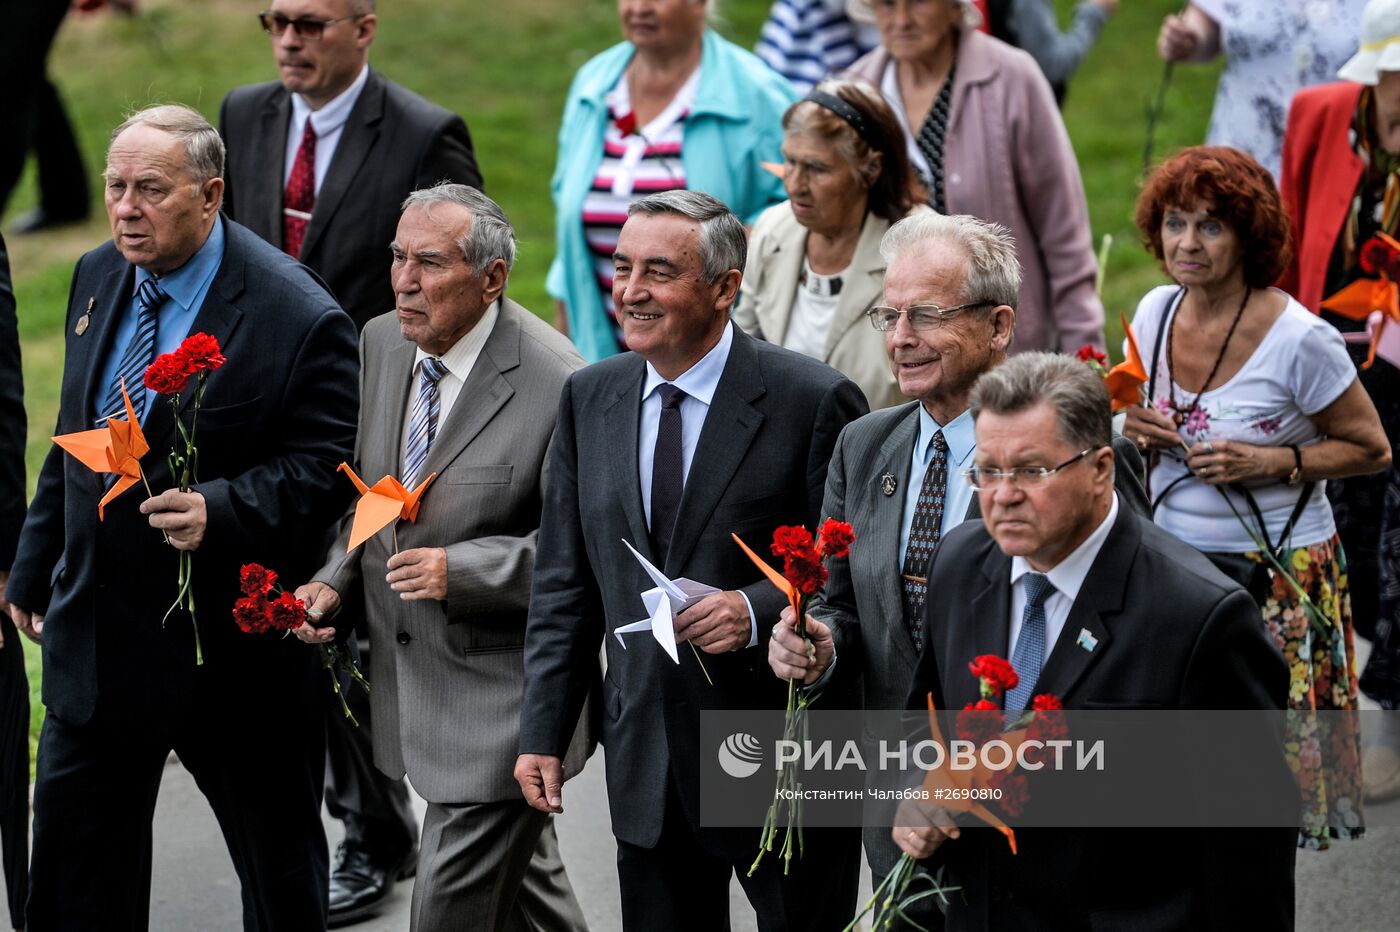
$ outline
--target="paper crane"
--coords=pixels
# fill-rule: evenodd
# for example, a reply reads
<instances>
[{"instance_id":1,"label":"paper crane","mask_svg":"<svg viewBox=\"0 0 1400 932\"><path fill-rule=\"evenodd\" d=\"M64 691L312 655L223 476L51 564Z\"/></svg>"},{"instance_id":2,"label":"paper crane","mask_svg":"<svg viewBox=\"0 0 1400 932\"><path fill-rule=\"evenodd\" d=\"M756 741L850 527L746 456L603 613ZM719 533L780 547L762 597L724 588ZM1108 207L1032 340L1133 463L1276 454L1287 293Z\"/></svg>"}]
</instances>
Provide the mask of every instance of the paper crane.
<instances>
[{"instance_id":1,"label":"paper crane","mask_svg":"<svg viewBox=\"0 0 1400 932\"><path fill-rule=\"evenodd\" d=\"M356 506L347 552L353 551L362 543L396 520L403 519L411 523L416 521L422 496L437 474L433 472L411 492L392 476L385 476L372 487L368 486L347 463L342 462L337 469L346 473L362 495Z\"/></svg>"},{"instance_id":2,"label":"paper crane","mask_svg":"<svg viewBox=\"0 0 1400 932\"><path fill-rule=\"evenodd\" d=\"M121 393L127 416L125 420L114 417L107 418L107 427L57 436L51 440L96 473L112 473L119 477L98 503L99 519L105 520L105 506L133 485L144 479L139 460L149 449L141 429L123 379L121 383Z\"/></svg>"},{"instance_id":3,"label":"paper crane","mask_svg":"<svg viewBox=\"0 0 1400 932\"><path fill-rule=\"evenodd\" d=\"M986 784L991 775L991 770L982 763L972 770L954 770L946 761L938 767L927 771L923 786L929 798L943 800L939 805L951 811L968 813L1000 832L1006 839L1013 855L1018 852L1014 831L1003 821L976 800L977 794L969 791ZM927 697L931 737L935 744L946 747L939 725L937 713L931 692ZM1005 741L1016 753L1026 738L1025 728L999 736L999 740Z\"/></svg>"},{"instance_id":4,"label":"paper crane","mask_svg":"<svg viewBox=\"0 0 1400 932\"><path fill-rule=\"evenodd\" d=\"M616 628L613 633L625 650L624 634L649 631L674 662L679 663L673 620L675 615L706 596L721 590L686 578L671 580L644 557L624 539L623 542L657 586L642 593L641 597L648 612L649 618Z\"/></svg>"},{"instance_id":5,"label":"paper crane","mask_svg":"<svg viewBox=\"0 0 1400 932\"><path fill-rule=\"evenodd\" d=\"M1322 307L1354 320L1369 322L1364 336L1347 334L1348 342L1370 339L1370 348L1367 359L1360 368L1369 369L1378 355L1395 365L1400 365L1400 343L1393 325L1400 324L1400 288L1383 273L1379 279L1361 278L1323 300ZM1400 243L1383 234L1376 234L1394 249L1400 250Z\"/></svg>"},{"instance_id":6,"label":"paper crane","mask_svg":"<svg viewBox=\"0 0 1400 932\"><path fill-rule=\"evenodd\" d=\"M1136 405L1140 400L1140 389L1148 380L1136 340L1131 327L1124 317L1120 314L1122 324L1127 344L1127 354L1125 360L1111 369L1105 377L1105 383L1112 400L1112 408L1114 412Z\"/></svg>"}]
</instances>

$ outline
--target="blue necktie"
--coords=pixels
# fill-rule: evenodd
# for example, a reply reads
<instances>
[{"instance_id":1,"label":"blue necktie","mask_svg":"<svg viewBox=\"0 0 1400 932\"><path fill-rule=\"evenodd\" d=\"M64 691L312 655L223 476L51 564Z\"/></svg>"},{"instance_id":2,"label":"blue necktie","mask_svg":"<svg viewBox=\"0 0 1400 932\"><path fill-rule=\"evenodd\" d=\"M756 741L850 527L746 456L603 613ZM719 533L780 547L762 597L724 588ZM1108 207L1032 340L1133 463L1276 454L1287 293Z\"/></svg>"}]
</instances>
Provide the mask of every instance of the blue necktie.
<instances>
[{"instance_id":1,"label":"blue necktie","mask_svg":"<svg viewBox=\"0 0 1400 932\"><path fill-rule=\"evenodd\" d=\"M1009 713L1023 711L1027 707L1044 663L1047 633L1046 628L1047 623L1044 603L1056 590L1046 575L1030 572L1022 577L1026 599L1021 630L1010 661L1019 678L1018 685L1006 694L1004 709Z\"/></svg>"},{"instance_id":2,"label":"blue necktie","mask_svg":"<svg viewBox=\"0 0 1400 932\"><path fill-rule=\"evenodd\" d=\"M138 316L136 329L121 358L108 393L98 413L99 423L111 416L120 416L124 411L121 390L124 379L138 422L144 418L146 399L144 373L153 361L156 342L159 307L169 298L154 278L147 278L137 289Z\"/></svg>"},{"instance_id":3,"label":"blue necktie","mask_svg":"<svg viewBox=\"0 0 1400 932\"><path fill-rule=\"evenodd\" d=\"M419 391L411 413L409 437L405 448L404 465L404 484L411 489L418 484L419 475L425 464L437 430L440 404L438 381L450 371L438 357L426 357L422 363L420 372Z\"/></svg>"}]
</instances>

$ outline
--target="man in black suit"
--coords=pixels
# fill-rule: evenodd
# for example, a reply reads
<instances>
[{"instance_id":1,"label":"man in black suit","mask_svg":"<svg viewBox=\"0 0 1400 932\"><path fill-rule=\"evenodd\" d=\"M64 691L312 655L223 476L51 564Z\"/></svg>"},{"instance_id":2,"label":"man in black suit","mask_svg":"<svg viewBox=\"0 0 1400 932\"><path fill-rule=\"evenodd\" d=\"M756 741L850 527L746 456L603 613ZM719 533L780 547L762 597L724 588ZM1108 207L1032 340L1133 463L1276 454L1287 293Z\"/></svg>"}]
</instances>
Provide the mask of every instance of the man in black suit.
<instances>
[{"instance_id":1,"label":"man in black suit","mask_svg":"<svg viewBox=\"0 0 1400 932\"><path fill-rule=\"evenodd\" d=\"M411 192L447 181L482 188L468 128L460 117L427 101L367 66L367 55L377 30L374 0L276 0L262 17L278 67L280 80L234 89L223 101L219 126L229 148L225 213L318 272L359 329L396 305L389 272L389 244L395 237L402 202ZM412 875L417 827L404 780L385 777L373 764L371 707L362 690L349 691L359 728L333 709L329 724L326 809L345 824L345 839L337 853L329 894L332 926L354 922L374 914L398 877ZM367 633L357 641L367 676L374 680ZM358 600L341 612L342 627L363 614ZM314 138L300 171L298 163L309 126Z\"/></svg>"},{"instance_id":2,"label":"man in black suit","mask_svg":"<svg viewBox=\"0 0 1400 932\"><path fill-rule=\"evenodd\" d=\"M1286 664L1265 633L1256 605L1244 590L1218 572L1205 557L1124 506L1114 491L1109 398L1101 379L1073 358L1037 353L1018 356L981 377L970 398L978 445L970 478L979 491L985 521L954 528L932 556L924 642L907 705L922 710L930 693L939 709L960 709L981 697L968 663L985 653L1009 658L1023 685L1004 697L1007 711L1025 709L1032 694L1056 694L1070 711L1095 708L1283 710L1289 685ZM947 911L948 930L1089 929L1292 929L1295 829L1017 829L1018 853L1012 857L1002 836L990 829L954 827L945 812L922 802L902 805L892 837L903 851L945 869L944 883L959 887Z\"/></svg>"},{"instance_id":3,"label":"man in black suit","mask_svg":"<svg viewBox=\"0 0 1400 932\"><path fill-rule=\"evenodd\" d=\"M0 237L0 856L12 928L23 929L28 859L29 697L22 643L10 619L6 597L7 582L25 512L25 460L26 425L16 307L4 241Z\"/></svg>"},{"instance_id":4,"label":"man in black suit","mask_svg":"<svg viewBox=\"0 0 1400 932\"><path fill-rule=\"evenodd\" d=\"M461 117L427 101L368 67L367 56L377 30L374 0L274 0L260 19L271 41L281 80L236 88L222 102L219 124L229 151L225 213L318 272L358 327L395 306L388 270L388 243L393 240L403 199L413 191L446 181L483 187L467 127Z\"/></svg>"},{"instance_id":5,"label":"man in black suit","mask_svg":"<svg viewBox=\"0 0 1400 932\"><path fill-rule=\"evenodd\" d=\"M218 817L242 886L245 929L312 930L325 927L328 859L320 812L324 757L324 680L316 653L293 639L243 634L231 619L242 563L260 562L295 580L315 571L323 530L344 510L352 490L335 468L352 454L357 412L357 357L353 325L311 273L239 225L220 218L223 144L209 122L187 107L162 106L137 113L115 131L108 153L104 187L114 242L85 254L75 267L65 328L67 342L56 434L90 430L120 405L111 401L124 378L151 450L141 463L153 497L136 485L96 513L110 482L56 447L46 457L7 587L15 625L43 646L47 716L40 739L34 799L34 837L27 926L33 932L63 928L145 928L148 920L153 808L167 756L174 748ZM198 470L190 492L175 489L163 462L179 436L170 404L140 384L145 364L193 332L212 335L228 361L208 378L198 419ZM177 551L192 551L195 616L168 609L176 599ZM203 664L196 664L195 624L203 647Z\"/></svg>"},{"instance_id":6,"label":"man in black suit","mask_svg":"<svg viewBox=\"0 0 1400 932\"><path fill-rule=\"evenodd\" d=\"M859 848L852 833L807 831L805 855L785 879L778 858L769 858L753 878L746 875L759 844L757 830L706 828L699 818L699 716L703 709L782 708L786 690L766 671L759 631L774 623L784 599L730 539L731 532L764 549L777 525L817 524L829 452L841 427L867 409L856 385L815 360L753 340L728 322L745 261L745 234L737 218L709 195L677 190L644 198L631 207L616 250L614 294L628 345L635 350L576 372L565 385L548 473L525 647L525 690L516 776L529 803L544 811L562 811L563 757L590 690L597 687L599 645L606 637L607 675L600 690L610 806L617 843L624 926L630 930L728 928L727 887L736 870L764 929L841 927L854 901ZM643 633L624 648L610 632L647 614L639 594L653 585L623 539L673 579L681 576L724 589L681 611L674 620L679 662Z\"/></svg>"},{"instance_id":7,"label":"man in black suit","mask_svg":"<svg viewBox=\"0 0 1400 932\"><path fill-rule=\"evenodd\" d=\"M777 676L813 683L831 670L819 685L825 697L848 696L853 686L862 686L864 709L902 709L919 652L928 558L943 535L962 523L981 519L978 500L962 471L972 464L976 441L967 400L979 376L1005 361L1013 338L1021 271L1014 241L1005 228L967 216L946 216L925 211L891 226L880 246L887 264L884 304L872 310L872 323L885 331L887 356L902 393L917 401L866 415L844 429L832 454L822 514L851 523L856 535L848 559L831 560L829 581L807 625L815 649L810 655L792 626L791 613L773 630L768 659ZM1115 487L1127 507L1147 516L1148 504L1141 480L1142 461L1133 443L1115 436ZM865 831L866 854L877 888L900 856L886 831L872 826ZM940 920L932 899L913 906L913 915L925 926ZM821 705L836 708L839 699L827 698Z\"/></svg>"}]
</instances>

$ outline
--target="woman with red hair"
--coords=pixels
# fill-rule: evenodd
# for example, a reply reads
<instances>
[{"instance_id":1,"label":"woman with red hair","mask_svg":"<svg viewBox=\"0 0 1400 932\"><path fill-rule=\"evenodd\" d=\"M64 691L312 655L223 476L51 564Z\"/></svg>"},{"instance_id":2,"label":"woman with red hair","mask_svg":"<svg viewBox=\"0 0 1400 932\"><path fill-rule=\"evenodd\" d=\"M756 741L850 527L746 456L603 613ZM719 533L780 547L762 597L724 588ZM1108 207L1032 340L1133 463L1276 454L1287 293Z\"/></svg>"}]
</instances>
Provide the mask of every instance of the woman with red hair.
<instances>
[{"instance_id":1,"label":"woman with red hair","mask_svg":"<svg viewBox=\"0 0 1400 932\"><path fill-rule=\"evenodd\" d=\"M1390 446L1338 332L1272 285L1289 260L1289 224L1270 174L1250 156L1227 147L1196 147L1164 162L1147 181L1138 201L1135 219L1144 240L1176 284L1154 289L1142 300L1132 324L1149 377L1143 406L1129 408L1123 432L1149 456L1149 489L1156 523L1207 554L1221 569L1249 588L1261 605L1263 622L1289 663L1291 710L1356 710L1357 684L1346 570L1325 488L1327 480L1380 471L1390 462ZM1358 837L1362 833L1359 731L1350 720L1308 716L1298 730L1292 758L1304 795L1300 846L1322 848L1334 837Z\"/></svg>"}]
</instances>

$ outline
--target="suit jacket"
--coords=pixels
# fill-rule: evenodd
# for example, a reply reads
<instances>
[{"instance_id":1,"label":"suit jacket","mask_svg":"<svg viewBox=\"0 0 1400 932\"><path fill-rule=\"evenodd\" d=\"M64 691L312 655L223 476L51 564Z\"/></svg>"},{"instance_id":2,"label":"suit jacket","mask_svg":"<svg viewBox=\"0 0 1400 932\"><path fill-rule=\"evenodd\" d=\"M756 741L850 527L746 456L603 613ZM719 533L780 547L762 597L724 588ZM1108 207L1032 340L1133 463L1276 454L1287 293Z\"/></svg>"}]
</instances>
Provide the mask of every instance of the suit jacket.
<instances>
[{"instance_id":1,"label":"suit jacket","mask_svg":"<svg viewBox=\"0 0 1400 932\"><path fill-rule=\"evenodd\" d=\"M878 246L891 223L868 213L847 274L844 279L821 359L856 382L873 408L884 408L904 402L886 355L884 334L872 327L866 313L882 299L885 263ZM760 216L751 234L741 294L734 312L734 320L744 331L781 345L785 340L804 262L808 230L798 222L788 201L771 207Z\"/></svg>"},{"instance_id":2,"label":"suit jacket","mask_svg":"<svg viewBox=\"0 0 1400 932\"><path fill-rule=\"evenodd\" d=\"M583 362L568 340L515 302L503 298L498 319L453 408L436 435L425 469L439 474L423 499L417 521L387 528L348 555L349 515L318 578L342 593L363 589L374 659L372 738L377 767L396 778L407 773L417 791L434 803L458 804L521 800L514 774L523 678L522 650L543 494L543 473L563 383ZM381 404L361 411L356 470L371 485L384 475L402 475L402 424L414 382L415 344L403 339L394 315L386 313L367 325L362 340L361 391ZM397 540L397 548L444 547L448 558L447 600L403 602L383 579ZM570 773L579 770L593 746L586 728L580 729L569 756Z\"/></svg>"},{"instance_id":3,"label":"suit jacket","mask_svg":"<svg viewBox=\"0 0 1400 932\"><path fill-rule=\"evenodd\" d=\"M961 885L948 914L948 930L1087 929L1292 929L1295 829L1017 829L1018 854L1012 857L999 833L973 827L935 852L931 866L943 865L947 884ZM1101 708L1282 710L1289 690L1287 664L1264 630L1257 607L1245 591L1217 571L1201 554L1125 507L1119 514L1073 605L1060 638L1050 650L1034 691L1058 695L1068 710ZM934 555L926 620L927 643L916 668L907 708L924 709L928 692L939 709L960 709L979 697L967 664L982 653L1009 657L1010 561L981 524L968 523L950 532ZM1082 628L1098 639L1094 651L1079 649L1075 639Z\"/></svg>"},{"instance_id":4,"label":"suit jacket","mask_svg":"<svg viewBox=\"0 0 1400 932\"><path fill-rule=\"evenodd\" d=\"M262 562L290 581L310 577L325 529L342 513L351 488L334 469L352 453L357 405L354 328L310 272L236 223L225 221L225 254L190 331L216 336L228 362L209 377L198 421L199 477L193 488L204 496L208 518L203 545L194 553L194 588L205 661L198 683L218 682L246 693L248 670L255 670L264 701L300 701L316 670L315 653L279 637L243 635L231 621L241 563ZM94 473L54 445L45 459L9 581L11 601L45 616L43 698L49 712L74 725L89 720L101 695L105 710L140 715L163 714L174 703L188 703L196 684L190 617L179 611L161 623L176 594L177 555L137 510L146 495L139 484L110 503L99 522L96 503L107 491L106 475ZM74 271L65 323L66 349L56 434L92 429L100 363L111 351L118 317L129 309L136 271L109 242L80 258ZM173 486L165 460L177 437L171 405L156 397L142 427L150 448L141 465L155 495ZM74 328L92 299L91 324L80 334ZM185 392L181 404L187 421L193 393Z\"/></svg>"},{"instance_id":5,"label":"suit jacket","mask_svg":"<svg viewBox=\"0 0 1400 932\"><path fill-rule=\"evenodd\" d=\"M843 701L862 702L866 710L902 709L920 652L904 622L900 569L903 559L899 546L906 491L923 477L910 475L910 462L919 427L918 402L870 414L850 424L839 437L828 473L823 514L852 523L856 536L848 558L830 561L828 585L812 610L814 616L831 626L838 660L824 689L823 706L830 708ZM1142 482L1143 463L1133 443L1115 434L1115 487L1123 504L1146 517L1150 511ZM885 828L868 827L865 833L867 858L877 874L888 874L900 854ZM981 512L976 493L963 520L980 524ZM898 485L893 495L883 495L881 476L894 475Z\"/></svg>"},{"instance_id":6,"label":"suit jacket","mask_svg":"<svg viewBox=\"0 0 1400 932\"><path fill-rule=\"evenodd\" d=\"M561 401L526 637L526 686L520 752L562 756L597 672L598 645L606 639L607 674L602 687L602 728L614 835L640 847L654 847L660 833L669 772L696 836L719 857L752 854L755 830L699 829L699 720L701 709L783 708L786 687L766 667L766 640L731 653L701 655L714 684L709 686L689 648L681 644L679 666L645 635L632 635L625 649L610 632L647 615L639 594L653 585L622 542L625 538L650 560L653 556L638 477L638 424L645 363L631 352L588 367L569 378ZM663 570L672 578L683 576L724 589L740 589L750 598L760 632L776 621L785 599L729 538L732 531L762 553L779 525L817 525L828 458L840 428L866 410L856 385L816 360L752 339L735 328L733 344L695 451Z\"/></svg>"},{"instance_id":7,"label":"suit jacket","mask_svg":"<svg viewBox=\"0 0 1400 932\"><path fill-rule=\"evenodd\" d=\"M8 570L13 559L24 515L27 497L25 483L26 414L23 402L23 385L15 298L11 285L10 271L4 240L0 237L0 571Z\"/></svg>"},{"instance_id":8,"label":"suit jacket","mask_svg":"<svg viewBox=\"0 0 1400 932\"><path fill-rule=\"evenodd\" d=\"M388 246L395 236L402 201L410 192L448 180L481 188L482 183L468 130L461 117L429 102L372 70L349 116L318 195L305 233L300 260L319 273L358 328L395 305L389 274ZM227 145L225 212L279 249L283 241L283 179L291 103L290 94L276 81L233 89L224 99L220 114L220 131Z\"/></svg>"}]
</instances>

